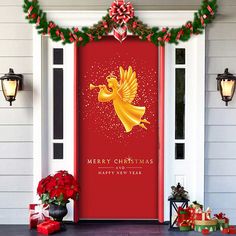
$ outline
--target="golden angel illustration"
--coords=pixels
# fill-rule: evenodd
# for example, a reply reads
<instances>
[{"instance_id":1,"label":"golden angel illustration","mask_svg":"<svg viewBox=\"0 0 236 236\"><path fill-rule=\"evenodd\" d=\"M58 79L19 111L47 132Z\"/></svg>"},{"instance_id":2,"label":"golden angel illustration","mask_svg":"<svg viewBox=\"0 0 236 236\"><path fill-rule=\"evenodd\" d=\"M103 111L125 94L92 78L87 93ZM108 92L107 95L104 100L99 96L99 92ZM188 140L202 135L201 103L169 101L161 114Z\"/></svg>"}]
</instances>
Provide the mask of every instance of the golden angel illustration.
<instances>
[{"instance_id":1,"label":"golden angel illustration","mask_svg":"<svg viewBox=\"0 0 236 236\"><path fill-rule=\"evenodd\" d=\"M106 85L100 85L96 86L90 83L90 90L97 88L99 88L98 99L99 102L108 102L112 101L116 114L122 123L124 127L126 132L130 132L134 126L139 126L146 130L148 128L144 124L150 124L150 122L142 118L144 116L146 109L144 106L139 106L131 105L136 96L138 87L138 84L135 71L133 71L131 66L129 66L128 70L125 70L121 67L119 68L120 72L120 81L118 81L116 75L111 74L107 77L108 89Z\"/></svg>"}]
</instances>

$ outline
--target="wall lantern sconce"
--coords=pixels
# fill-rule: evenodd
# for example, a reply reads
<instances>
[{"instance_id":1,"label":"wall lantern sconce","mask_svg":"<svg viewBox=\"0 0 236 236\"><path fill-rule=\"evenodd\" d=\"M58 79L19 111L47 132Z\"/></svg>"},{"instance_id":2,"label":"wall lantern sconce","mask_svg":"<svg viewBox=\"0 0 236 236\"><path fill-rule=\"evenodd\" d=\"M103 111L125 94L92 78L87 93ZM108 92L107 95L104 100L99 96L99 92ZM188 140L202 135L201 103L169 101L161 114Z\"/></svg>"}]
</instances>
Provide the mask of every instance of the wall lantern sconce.
<instances>
[{"instance_id":1,"label":"wall lantern sconce","mask_svg":"<svg viewBox=\"0 0 236 236\"><path fill-rule=\"evenodd\" d=\"M226 104L226 106L228 106L228 102L231 101L234 95L236 83L236 77L232 74L228 72L228 68L226 68L224 74L218 74L217 78L217 90L220 91L222 98L222 99Z\"/></svg>"},{"instance_id":2,"label":"wall lantern sconce","mask_svg":"<svg viewBox=\"0 0 236 236\"><path fill-rule=\"evenodd\" d=\"M3 93L6 100L6 101L10 102L10 106L12 106L12 102L16 100L17 91L20 90L22 90L23 84L23 75L19 74L15 74L13 69L9 69L9 73L5 74L4 76L0 78L1 82L2 88Z\"/></svg>"}]
</instances>

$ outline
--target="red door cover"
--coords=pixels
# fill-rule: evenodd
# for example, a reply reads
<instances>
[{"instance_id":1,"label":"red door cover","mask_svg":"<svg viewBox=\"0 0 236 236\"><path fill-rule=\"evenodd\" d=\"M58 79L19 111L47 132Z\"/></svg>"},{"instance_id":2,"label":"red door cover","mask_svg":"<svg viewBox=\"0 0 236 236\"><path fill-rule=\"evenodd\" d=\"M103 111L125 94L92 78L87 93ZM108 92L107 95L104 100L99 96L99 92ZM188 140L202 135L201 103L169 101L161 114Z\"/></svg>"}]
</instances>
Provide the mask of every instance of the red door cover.
<instances>
[{"instance_id":1,"label":"red door cover","mask_svg":"<svg viewBox=\"0 0 236 236\"><path fill-rule=\"evenodd\" d=\"M121 44L112 37L108 37L98 42L93 42L77 49L78 63L77 67L78 73L78 123L79 133L78 142L79 164L79 180L81 188L79 203L79 217L89 219L157 219L157 171L158 137L157 112L158 108L157 93L158 48L149 42L143 42L136 38L130 36Z\"/></svg>"}]
</instances>

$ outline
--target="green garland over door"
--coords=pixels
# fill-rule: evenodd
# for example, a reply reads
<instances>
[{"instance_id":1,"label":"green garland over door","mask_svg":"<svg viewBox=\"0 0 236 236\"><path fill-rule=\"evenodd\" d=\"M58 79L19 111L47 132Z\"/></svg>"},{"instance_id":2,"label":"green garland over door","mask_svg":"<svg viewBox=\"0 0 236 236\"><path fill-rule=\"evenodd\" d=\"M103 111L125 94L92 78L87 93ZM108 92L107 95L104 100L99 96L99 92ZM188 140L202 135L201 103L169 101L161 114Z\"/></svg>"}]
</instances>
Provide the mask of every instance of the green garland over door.
<instances>
[{"instance_id":1,"label":"green garland over door","mask_svg":"<svg viewBox=\"0 0 236 236\"><path fill-rule=\"evenodd\" d=\"M131 3L123 0L115 0L109 9L107 14L98 22L91 27L84 26L82 29L78 29L78 27L64 28L52 21L47 21L47 16L40 6L38 0L24 0L23 10L26 14L26 18L30 23L35 24L39 34L45 35L49 35L52 40L57 42L60 41L64 44L73 43L77 43L78 46L82 46L92 41L96 41L101 40L103 36L106 36L113 31L115 37L121 42L127 37L127 31L138 37L144 41L148 40L158 46L163 46L167 43L171 43L178 44L179 41L188 41L193 35L197 35L202 33L206 27L215 17L217 9L217 0L203 0L200 7L196 13L194 13L193 20L188 21L180 27L174 28L168 28L150 27L140 20L134 13L134 9Z\"/></svg>"}]
</instances>

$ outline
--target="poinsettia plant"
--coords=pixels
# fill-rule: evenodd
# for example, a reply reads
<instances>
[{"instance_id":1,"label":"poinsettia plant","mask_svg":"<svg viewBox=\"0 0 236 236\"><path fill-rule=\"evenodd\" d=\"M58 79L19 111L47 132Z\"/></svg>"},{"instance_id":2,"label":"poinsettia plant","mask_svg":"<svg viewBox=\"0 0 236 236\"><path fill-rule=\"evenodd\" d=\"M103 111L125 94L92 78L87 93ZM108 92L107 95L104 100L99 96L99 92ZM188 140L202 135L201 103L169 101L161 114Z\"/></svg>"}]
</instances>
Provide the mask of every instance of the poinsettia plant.
<instances>
[{"instance_id":1,"label":"poinsettia plant","mask_svg":"<svg viewBox=\"0 0 236 236\"><path fill-rule=\"evenodd\" d=\"M59 171L54 175L49 175L41 180L38 185L37 190L37 192L40 198L44 204L49 204L53 203L59 205L63 205L65 206L69 201L69 199L77 200L79 195L79 187L77 182L73 176L66 171L63 170Z\"/></svg>"}]
</instances>

